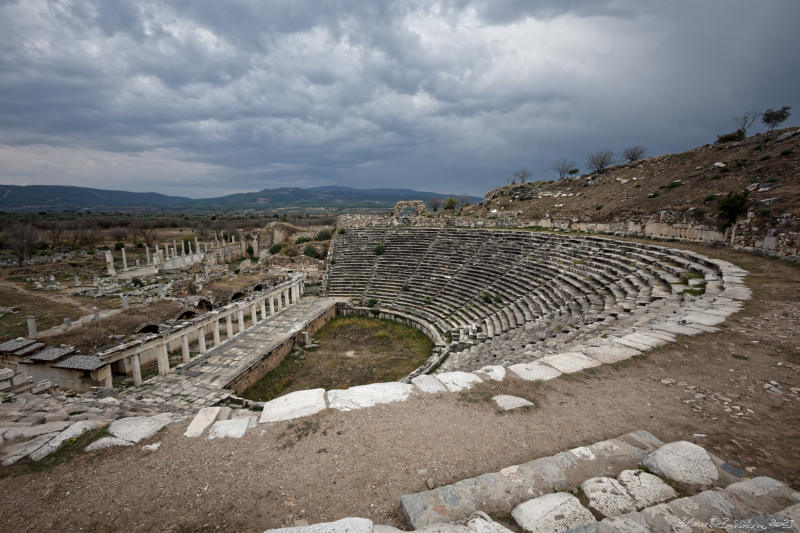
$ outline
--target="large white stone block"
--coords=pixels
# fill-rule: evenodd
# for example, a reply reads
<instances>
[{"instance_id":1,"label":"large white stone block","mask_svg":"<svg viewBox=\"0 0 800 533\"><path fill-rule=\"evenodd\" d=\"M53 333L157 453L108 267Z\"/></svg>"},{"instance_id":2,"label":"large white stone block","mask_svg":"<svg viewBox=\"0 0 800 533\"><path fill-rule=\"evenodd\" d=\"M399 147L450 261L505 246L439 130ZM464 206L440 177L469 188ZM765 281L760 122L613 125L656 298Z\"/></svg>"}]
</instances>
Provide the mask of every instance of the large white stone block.
<instances>
[{"instance_id":1,"label":"large white stone block","mask_svg":"<svg viewBox=\"0 0 800 533\"><path fill-rule=\"evenodd\" d=\"M147 417L131 417L119 419L111 423L108 430L111 435L120 439L135 443L151 437L158 431L167 425L172 422L172 416L168 413L163 413L158 415Z\"/></svg>"},{"instance_id":2,"label":"large white stone block","mask_svg":"<svg viewBox=\"0 0 800 533\"><path fill-rule=\"evenodd\" d=\"M260 418L259 423L265 423L283 421L312 415L326 408L325 397L325 390L321 388L315 389L296 391L274 399L265 404Z\"/></svg>"},{"instance_id":3,"label":"large white stone block","mask_svg":"<svg viewBox=\"0 0 800 533\"><path fill-rule=\"evenodd\" d=\"M414 392L414 385L395 382L390 382L357 386L344 390L331 390L326 394L330 408L346 411L369 407L380 404L385 404L409 399Z\"/></svg>"},{"instance_id":4,"label":"large white stone block","mask_svg":"<svg viewBox=\"0 0 800 533\"><path fill-rule=\"evenodd\" d=\"M550 366L537 362L523 363L512 365L507 369L511 376L528 381L543 381L552 379L561 375L561 372Z\"/></svg>"},{"instance_id":5,"label":"large white stone block","mask_svg":"<svg viewBox=\"0 0 800 533\"><path fill-rule=\"evenodd\" d=\"M454 372L449 372L437 374L436 377L450 392L456 392L469 389L473 386L482 382L482 380L476 375L471 373L459 371L452 371Z\"/></svg>"},{"instance_id":6,"label":"large white stone block","mask_svg":"<svg viewBox=\"0 0 800 533\"><path fill-rule=\"evenodd\" d=\"M648 469L656 474L663 475L681 483L705 485L713 483L718 477L718 472L711 458L704 448L686 441L677 441L665 445L659 448L646 457L643 463Z\"/></svg>"},{"instance_id":7,"label":"large white stone block","mask_svg":"<svg viewBox=\"0 0 800 533\"><path fill-rule=\"evenodd\" d=\"M188 427L184 434L185 437L199 437L216 419L220 411L220 407L207 407L200 409Z\"/></svg>"},{"instance_id":8,"label":"large white stone block","mask_svg":"<svg viewBox=\"0 0 800 533\"><path fill-rule=\"evenodd\" d=\"M589 510L582 506L576 497L567 493L559 492L549 494L530 500L518 505L512 512L512 516L519 526L531 533L550 533L567 530L572 527L578 527L592 524L597 521Z\"/></svg>"}]
</instances>

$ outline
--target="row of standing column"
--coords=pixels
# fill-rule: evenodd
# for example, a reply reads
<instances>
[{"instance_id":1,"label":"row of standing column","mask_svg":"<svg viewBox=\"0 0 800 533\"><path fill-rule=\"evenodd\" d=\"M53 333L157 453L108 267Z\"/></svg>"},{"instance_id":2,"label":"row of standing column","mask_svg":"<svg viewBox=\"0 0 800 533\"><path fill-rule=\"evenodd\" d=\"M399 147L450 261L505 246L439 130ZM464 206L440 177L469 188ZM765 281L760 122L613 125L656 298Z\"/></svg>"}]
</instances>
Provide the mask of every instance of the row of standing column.
<instances>
[{"instance_id":1,"label":"row of standing column","mask_svg":"<svg viewBox=\"0 0 800 533\"><path fill-rule=\"evenodd\" d=\"M302 295L304 289L301 279L286 289L268 295L259 301L254 301L249 304L251 322L253 326L259 324L258 313L260 309L262 321L280 311L292 303L296 303ZM221 344L220 321L225 319L225 326L226 340L230 340L234 335L233 321L235 316L238 328L237 334L245 331L245 307L241 306L222 315L211 321L213 338L213 349ZM169 362L168 343L166 339L161 339L157 347L157 362L160 375L165 375L169 373ZM128 361L132 372L134 384L138 386L142 383L141 370L141 351L128 357ZM196 325L197 340L199 353L204 355L208 350L206 339L206 332L209 322ZM188 331L180 336L183 362L188 363L191 359L189 335Z\"/></svg>"}]
</instances>

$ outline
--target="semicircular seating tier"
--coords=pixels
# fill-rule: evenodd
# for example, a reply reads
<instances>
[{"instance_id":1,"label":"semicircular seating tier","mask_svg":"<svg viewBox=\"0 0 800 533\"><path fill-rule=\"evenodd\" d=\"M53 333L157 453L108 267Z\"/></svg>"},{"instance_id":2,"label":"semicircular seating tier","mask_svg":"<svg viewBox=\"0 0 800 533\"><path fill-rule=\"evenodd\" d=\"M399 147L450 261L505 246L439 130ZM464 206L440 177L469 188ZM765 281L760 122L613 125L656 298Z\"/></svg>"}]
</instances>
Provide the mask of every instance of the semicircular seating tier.
<instances>
[{"instance_id":1,"label":"semicircular seating tier","mask_svg":"<svg viewBox=\"0 0 800 533\"><path fill-rule=\"evenodd\" d=\"M354 228L335 236L324 290L328 295L353 297L358 305L408 315L440 334L450 354L441 370L474 370L486 365L511 365L595 342L612 332L619 334L632 333L664 320L675 324L679 334L682 316L726 303L723 269L730 265L689 251L604 238L515 230L489 230L402 228Z\"/></svg>"}]
</instances>

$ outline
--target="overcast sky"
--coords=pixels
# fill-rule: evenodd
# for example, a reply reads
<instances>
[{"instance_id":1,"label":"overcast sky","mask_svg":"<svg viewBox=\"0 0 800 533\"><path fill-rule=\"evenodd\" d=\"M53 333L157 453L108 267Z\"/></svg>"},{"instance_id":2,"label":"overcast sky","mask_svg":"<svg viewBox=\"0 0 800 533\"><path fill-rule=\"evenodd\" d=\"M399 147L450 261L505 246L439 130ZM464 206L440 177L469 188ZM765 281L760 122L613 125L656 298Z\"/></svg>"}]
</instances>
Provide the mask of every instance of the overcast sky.
<instances>
[{"instance_id":1,"label":"overcast sky","mask_svg":"<svg viewBox=\"0 0 800 533\"><path fill-rule=\"evenodd\" d=\"M552 178L552 162L565 156L584 168L588 152L643 144L653 156L713 142L717 134L735 129L731 116L744 110L793 105L792 125L800 122L800 58L797 35L800 12L799 0L629 1L508 0L396 1L246 1L0 0L0 184L64 184L203 197L283 186L405 187L476 196L502 184L517 168L528 167L537 179Z\"/></svg>"}]
</instances>

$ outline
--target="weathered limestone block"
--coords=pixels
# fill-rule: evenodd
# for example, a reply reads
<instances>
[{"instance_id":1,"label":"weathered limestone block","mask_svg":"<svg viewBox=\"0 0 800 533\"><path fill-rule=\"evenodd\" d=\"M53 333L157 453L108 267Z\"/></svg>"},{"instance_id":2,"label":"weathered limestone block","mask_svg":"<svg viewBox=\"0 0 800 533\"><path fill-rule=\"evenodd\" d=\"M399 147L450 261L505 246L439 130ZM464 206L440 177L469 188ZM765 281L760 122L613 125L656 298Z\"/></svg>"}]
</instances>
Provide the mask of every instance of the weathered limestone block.
<instances>
[{"instance_id":1,"label":"weathered limestone block","mask_svg":"<svg viewBox=\"0 0 800 533\"><path fill-rule=\"evenodd\" d=\"M502 410L511 410L523 407L532 406L535 404L523 398L509 395L495 395L492 399Z\"/></svg>"},{"instance_id":2,"label":"weathered limestone block","mask_svg":"<svg viewBox=\"0 0 800 533\"><path fill-rule=\"evenodd\" d=\"M331 408L347 411L400 401L404 401L410 398L414 392L414 385L395 382L388 382L357 386L344 390L331 390L327 392L328 403Z\"/></svg>"},{"instance_id":3,"label":"weathered limestone block","mask_svg":"<svg viewBox=\"0 0 800 533\"><path fill-rule=\"evenodd\" d=\"M53 434L42 434L31 440L10 445L5 448L2 453L2 462L3 466L8 466L15 463L21 459L27 456L46 444L50 440L53 438Z\"/></svg>"},{"instance_id":4,"label":"weathered limestone block","mask_svg":"<svg viewBox=\"0 0 800 533\"><path fill-rule=\"evenodd\" d=\"M0 429L0 435L2 435L3 439L8 441L28 439L41 435L54 433L62 431L68 427L71 423L64 421L56 421L43 424L39 424L31 426L15 427Z\"/></svg>"},{"instance_id":5,"label":"weathered limestone block","mask_svg":"<svg viewBox=\"0 0 800 533\"><path fill-rule=\"evenodd\" d=\"M441 381L434 376L426 374L422 374L412 379L411 383L419 389L423 393L433 394L438 393L447 392L448 390Z\"/></svg>"},{"instance_id":6,"label":"weathered limestone block","mask_svg":"<svg viewBox=\"0 0 800 533\"><path fill-rule=\"evenodd\" d=\"M220 411L220 407L206 407L199 410L199 411L190 424L184 434L185 437L199 437L216 419Z\"/></svg>"},{"instance_id":7,"label":"weathered limestone block","mask_svg":"<svg viewBox=\"0 0 800 533\"><path fill-rule=\"evenodd\" d=\"M503 381L505 378L507 372L505 367L498 365L491 365L485 366L475 372L481 376L485 376L494 381Z\"/></svg>"},{"instance_id":8,"label":"weathered limestone block","mask_svg":"<svg viewBox=\"0 0 800 533\"><path fill-rule=\"evenodd\" d=\"M104 437L92 443L85 448L86 451L89 452L107 448L117 446L131 446L134 444L129 441L115 437Z\"/></svg>"},{"instance_id":9,"label":"weathered limestone block","mask_svg":"<svg viewBox=\"0 0 800 533\"><path fill-rule=\"evenodd\" d=\"M208 439L211 440L218 438L241 438L245 433L250 423L250 417L242 417L228 420L220 421L215 422L209 431Z\"/></svg>"},{"instance_id":10,"label":"weathered limestone block","mask_svg":"<svg viewBox=\"0 0 800 533\"><path fill-rule=\"evenodd\" d=\"M775 513L786 507L796 504L800 501L800 492L793 491L790 487L774 479L762 476L729 485L725 491L733 495L750 507L761 513Z\"/></svg>"},{"instance_id":11,"label":"weathered limestone block","mask_svg":"<svg viewBox=\"0 0 800 533\"><path fill-rule=\"evenodd\" d=\"M30 458L35 461L39 461L60 447L64 443L72 439L79 437L88 431L101 426L102 422L91 420L79 421L74 423L53 438L47 443L30 455Z\"/></svg>"},{"instance_id":12,"label":"weathered limestone block","mask_svg":"<svg viewBox=\"0 0 800 533\"><path fill-rule=\"evenodd\" d=\"M636 503L619 482L613 478L603 477L595 477L585 481L581 484L581 488L588 498L590 507L609 517L619 516L636 510Z\"/></svg>"},{"instance_id":13,"label":"weathered limestone block","mask_svg":"<svg viewBox=\"0 0 800 533\"><path fill-rule=\"evenodd\" d=\"M549 365L563 373L572 373L592 367L601 366L600 362L593 359L580 352L567 352L543 357L537 361Z\"/></svg>"},{"instance_id":14,"label":"weathered limestone block","mask_svg":"<svg viewBox=\"0 0 800 533\"><path fill-rule=\"evenodd\" d=\"M677 441L663 446L649 455L643 462L646 467L656 474L664 475L678 482L694 485L709 485L718 479L718 472L709 454L701 447L686 441Z\"/></svg>"},{"instance_id":15,"label":"weathered limestone block","mask_svg":"<svg viewBox=\"0 0 800 533\"><path fill-rule=\"evenodd\" d=\"M364 518L348 517L333 522L321 523L305 526L278 528L266 530L265 533L373 533L373 524L371 520Z\"/></svg>"},{"instance_id":16,"label":"weathered limestone block","mask_svg":"<svg viewBox=\"0 0 800 533\"><path fill-rule=\"evenodd\" d=\"M471 373L458 371L454 371L437 374L436 377L450 392L457 392L469 389L473 386L482 382L482 380L476 375Z\"/></svg>"},{"instance_id":17,"label":"weathered limestone block","mask_svg":"<svg viewBox=\"0 0 800 533\"><path fill-rule=\"evenodd\" d=\"M265 423L283 421L306 416L310 416L326 408L325 397L325 390L321 388L306 390L296 391L274 399L265 404L260 418L259 423Z\"/></svg>"},{"instance_id":18,"label":"weathered limestone block","mask_svg":"<svg viewBox=\"0 0 800 533\"><path fill-rule=\"evenodd\" d=\"M668 485L656 476L640 470L624 470L617 478L619 482L626 490L636 503L636 508L640 509L670 500L677 497L677 495L673 488Z\"/></svg>"},{"instance_id":19,"label":"weathered limestone block","mask_svg":"<svg viewBox=\"0 0 800 533\"><path fill-rule=\"evenodd\" d=\"M570 528L589 525L597 522L589 510L582 506L576 497L567 493L560 492L545 495L525 502L517 506L512 512L512 516L519 526L531 533L549 533L566 530Z\"/></svg>"},{"instance_id":20,"label":"weathered limestone block","mask_svg":"<svg viewBox=\"0 0 800 533\"><path fill-rule=\"evenodd\" d=\"M131 417L115 420L109 427L108 431L111 435L120 439L135 443L151 437L157 432L167 425L172 422L172 415L168 413L163 413L158 415L147 417Z\"/></svg>"},{"instance_id":21,"label":"weathered limestone block","mask_svg":"<svg viewBox=\"0 0 800 533\"><path fill-rule=\"evenodd\" d=\"M552 379L561 375L561 372L550 366L537 362L531 363L522 363L509 366L507 370L511 376L528 381L542 381Z\"/></svg>"}]
</instances>

